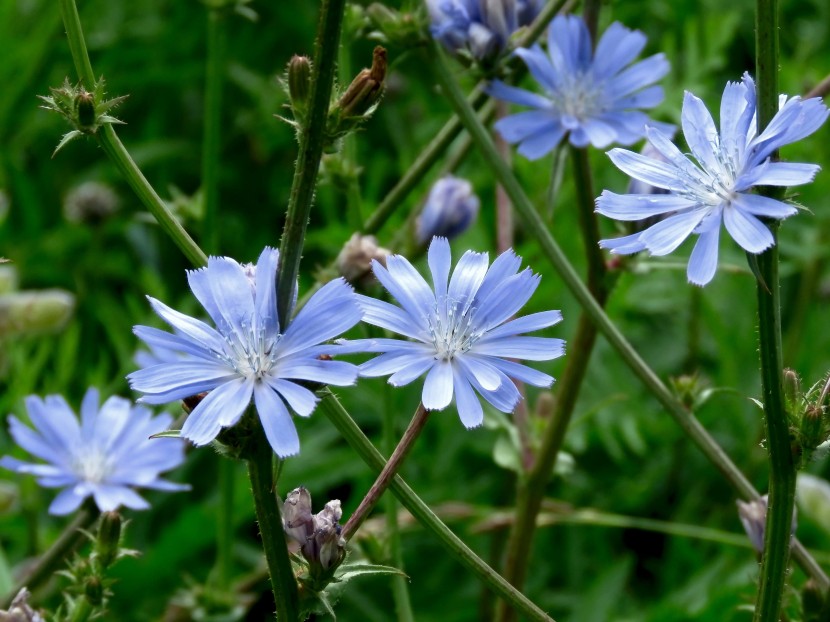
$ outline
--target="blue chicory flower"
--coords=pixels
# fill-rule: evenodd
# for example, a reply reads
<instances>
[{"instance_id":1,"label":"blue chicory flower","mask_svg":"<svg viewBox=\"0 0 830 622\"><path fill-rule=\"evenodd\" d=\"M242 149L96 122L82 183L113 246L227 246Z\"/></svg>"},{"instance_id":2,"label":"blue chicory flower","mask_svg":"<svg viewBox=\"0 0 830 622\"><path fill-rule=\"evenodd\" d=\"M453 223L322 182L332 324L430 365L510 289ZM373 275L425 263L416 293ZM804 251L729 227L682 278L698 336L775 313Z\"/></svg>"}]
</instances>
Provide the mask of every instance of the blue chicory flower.
<instances>
[{"instance_id":1,"label":"blue chicory flower","mask_svg":"<svg viewBox=\"0 0 830 622\"><path fill-rule=\"evenodd\" d=\"M478 213L480 205L479 198L474 194L470 181L447 175L436 182L431 189L424 207L418 219L416 229L419 242L425 244L437 236L450 239L465 231L475 219Z\"/></svg>"},{"instance_id":2,"label":"blue chicory flower","mask_svg":"<svg viewBox=\"0 0 830 622\"><path fill-rule=\"evenodd\" d=\"M538 0L427 0L427 6L432 23L430 28L432 35L450 51L456 53L466 49L477 61L495 56L504 49L511 35L520 27L530 24L540 10L542 2Z\"/></svg>"},{"instance_id":3,"label":"blue chicory flower","mask_svg":"<svg viewBox=\"0 0 830 622\"><path fill-rule=\"evenodd\" d=\"M702 100L689 93L685 94L682 112L682 130L697 163L693 162L659 131L648 127L647 138L666 160L651 158L621 149L612 149L608 154L615 165L631 177L669 192L663 195L647 194L620 195L606 190L597 200L597 212L618 220L633 221L668 214L661 222L633 235L601 241L600 245L614 253L629 254L647 250L653 255L668 255L693 233L699 236L691 255L687 270L688 281L701 287L711 281L717 268L719 235L722 222L733 239L747 252L757 254L772 246L775 240L768 228L759 218L783 219L796 213L797 208L781 201L751 193L754 186L793 186L810 182L821 167L817 165L771 161L774 150L813 134L828 117L828 109L820 99L781 98L779 111L760 135L756 133L756 91L754 81L745 73L741 83L727 83L721 102L720 134Z\"/></svg>"},{"instance_id":4,"label":"blue chicory flower","mask_svg":"<svg viewBox=\"0 0 830 622\"><path fill-rule=\"evenodd\" d=\"M184 444L176 439L150 439L152 435L165 431L171 425L172 417L166 413L153 418L150 410L119 397L111 397L99 407L99 391L90 387L82 401L80 421L62 396L50 395L43 399L37 396L28 396L25 401L28 414L34 429L29 428L14 416L9 417L11 435L20 447L46 463L29 463L7 456L0 459L0 466L18 473L36 475L39 485L49 488L63 488L50 505L49 512L58 515L68 514L76 510L86 498L91 497L102 512L114 510L121 506L139 510L148 508L150 504L132 489L136 487L172 491L188 490L190 486L172 483L160 478L160 473L178 467L184 460Z\"/></svg>"},{"instance_id":5,"label":"blue chicory flower","mask_svg":"<svg viewBox=\"0 0 830 622\"><path fill-rule=\"evenodd\" d=\"M668 72L669 64L662 52L632 64L647 42L643 32L631 30L616 22L607 29L593 53L589 31L583 19L576 16L557 16L549 27L547 55L538 44L529 49L519 48L515 53L525 62L533 77L546 92L542 95L508 85L496 79L490 86L488 91L493 97L535 109L505 117L496 122L495 127L507 142L519 145L518 152L533 161L553 151L567 134L570 143L577 147L594 146L601 149L613 143L630 145L644 136L649 117L639 109L652 108L660 103L664 96L662 87L654 84Z\"/></svg>"},{"instance_id":6,"label":"blue chicory flower","mask_svg":"<svg viewBox=\"0 0 830 622\"><path fill-rule=\"evenodd\" d=\"M450 276L451 260L450 245L446 239L438 237L433 240L427 253L433 284L432 289L404 256L390 255L385 268L376 261L373 265L374 275L401 306L397 306L365 296L358 297L365 312L364 321L408 337L410 341L385 338L353 341L350 347L383 354L359 366L361 376L390 376L389 383L395 386L407 385L426 373L422 394L423 406L431 411L445 409L454 398L461 421L469 429L483 422L483 411L476 392L501 412L512 412L521 397L510 377L540 388L550 386L554 379L546 374L511 360L517 358L538 361L554 359L564 354L564 340L520 335L551 326L562 320L561 311L547 311L509 320L525 304L536 289L540 279L528 268L520 272L521 259L511 250L504 252L489 266L488 254L466 251Z\"/></svg>"},{"instance_id":7,"label":"blue chicory flower","mask_svg":"<svg viewBox=\"0 0 830 622\"><path fill-rule=\"evenodd\" d=\"M180 313L149 297L150 303L158 315L174 328L174 334L144 326L135 326L134 333L151 347L187 354L182 360L167 360L128 375L132 388L144 394L140 401L153 404L167 403L208 391L208 395L192 410L181 431L181 435L199 446L215 440L221 429L235 425L253 399L269 443L280 458L299 452L299 437L286 404L299 416L310 416L318 400L312 391L296 382L306 381L345 386L355 382L358 368L346 362L320 359L325 355L336 354L340 346L322 343L340 335L360 321L362 314L352 289L342 278L331 281L314 294L282 334L276 306L276 273L279 255L278 250L266 247L255 265L242 265L228 257L211 257L206 268L187 272L190 288L216 325L215 329L201 321Z\"/></svg>"}]
</instances>

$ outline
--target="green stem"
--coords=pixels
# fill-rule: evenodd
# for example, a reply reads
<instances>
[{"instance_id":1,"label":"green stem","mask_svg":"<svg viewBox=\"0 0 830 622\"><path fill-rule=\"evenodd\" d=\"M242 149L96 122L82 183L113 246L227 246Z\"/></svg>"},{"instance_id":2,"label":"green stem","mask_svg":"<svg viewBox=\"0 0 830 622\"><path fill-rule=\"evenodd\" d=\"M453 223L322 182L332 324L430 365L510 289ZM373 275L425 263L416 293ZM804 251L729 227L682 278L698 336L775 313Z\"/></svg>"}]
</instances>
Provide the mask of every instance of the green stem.
<instances>
[{"instance_id":1,"label":"green stem","mask_svg":"<svg viewBox=\"0 0 830 622\"><path fill-rule=\"evenodd\" d=\"M391 480L390 489L412 515L427 529L434 533L453 557L472 572L495 593L505 599L531 620L553 622L549 616L484 562L445 525L405 482L397 475ZM383 470L386 461L345 410L333 394L326 390L320 403L319 408L329 419L349 444L359 455L366 464L379 473Z\"/></svg>"},{"instance_id":2,"label":"green stem","mask_svg":"<svg viewBox=\"0 0 830 622\"><path fill-rule=\"evenodd\" d=\"M255 507L276 605L277 619L281 622L297 622L299 615L299 601L297 584L295 580L286 544L280 511L275 495L272 464L273 454L257 417L257 436L252 448L252 453L247 461Z\"/></svg>"},{"instance_id":3,"label":"green stem","mask_svg":"<svg viewBox=\"0 0 830 622\"><path fill-rule=\"evenodd\" d=\"M226 34L225 27L225 13L222 9L212 8L207 11L207 46L206 77L204 99L204 116L201 179L204 210L202 225L202 243L208 253L215 254L219 249L219 232L218 221L219 199L218 178L221 141L221 125L222 91L225 69Z\"/></svg>"},{"instance_id":4,"label":"green stem","mask_svg":"<svg viewBox=\"0 0 830 622\"><path fill-rule=\"evenodd\" d=\"M277 283L278 315L283 331L290 320L296 289L304 238L314 195L321 157L326 136L326 124L336 67L336 61L346 0L322 0L320 18L314 56L309 115L299 135L299 149L289 201L284 230L280 246L280 263Z\"/></svg>"},{"instance_id":5,"label":"green stem","mask_svg":"<svg viewBox=\"0 0 830 622\"><path fill-rule=\"evenodd\" d=\"M58 570L65 560L85 539L84 530L88 529L95 521L100 513L94 504L85 504L75 517L49 549L42 554L34 566L21 577L10 593L5 596L0 603L0 608L7 608L16 594L24 587L33 592L46 581Z\"/></svg>"},{"instance_id":6,"label":"green stem","mask_svg":"<svg viewBox=\"0 0 830 622\"><path fill-rule=\"evenodd\" d=\"M124 177L142 203L151 213L165 232L196 267L206 264L207 257L172 214L143 175L121 142L110 124L105 124L96 134L99 143ZM96 81L89 58L77 8L74 0L60 0L60 6L71 54L80 80L87 89L91 90Z\"/></svg>"},{"instance_id":7,"label":"green stem","mask_svg":"<svg viewBox=\"0 0 830 622\"><path fill-rule=\"evenodd\" d=\"M569 343L566 367L562 377L558 382L559 390L552 415L543 435L536 461L523 480L518 484L515 520L511 527L506 551L504 577L519 589L523 588L529 566L533 539L546 485L554 468L576 405L597 336L597 327L584 310L580 315L574 339ZM588 150L570 147L578 209L578 220L585 246L588 289L600 306L606 301L606 265L599 246L599 230L594 208L594 192ZM516 619L511 613L499 606L496 619L505 622Z\"/></svg>"},{"instance_id":8,"label":"green stem","mask_svg":"<svg viewBox=\"0 0 830 622\"><path fill-rule=\"evenodd\" d=\"M590 293L548 230L516 178L501 160L487 132L465 100L447 66L442 49L432 46L432 65L436 70L436 75L446 95L467 128L485 161L508 193L518 214L524 221L528 233L536 237L543 252L590 319L636 375L667 411L684 432L744 499L760 498L758 492L695 417L682 405L626 339ZM804 569L826 589L830 585L830 580L802 547L796 547L793 553Z\"/></svg>"},{"instance_id":9,"label":"green stem","mask_svg":"<svg viewBox=\"0 0 830 622\"><path fill-rule=\"evenodd\" d=\"M86 622L91 617L94 612L94 608L89 599L84 596L82 596L75 600L71 617L69 622Z\"/></svg>"},{"instance_id":10,"label":"green stem","mask_svg":"<svg viewBox=\"0 0 830 622\"><path fill-rule=\"evenodd\" d=\"M757 285L762 391L770 471L769 496L759 590L753 619L757 622L778 621L781 607L790 553L791 533L796 481L796 469L782 387L783 379L779 280L778 269L777 221L769 224L775 244L757 257L760 274L764 282ZM778 110L778 11L777 0L756 0L756 33L757 121L759 133L766 127Z\"/></svg>"},{"instance_id":11,"label":"green stem","mask_svg":"<svg viewBox=\"0 0 830 622\"><path fill-rule=\"evenodd\" d=\"M387 535L391 565L404 572L404 567L398 516L398 503L394 495L386 495L385 500L385 511ZM412 610L407 578L399 575L392 575L391 580L393 597L398 622L414 622L414 614ZM397 413L391 406L391 387L387 384L384 392L386 405L384 409L383 424L383 443L385 455L391 455L395 448L396 444L395 422Z\"/></svg>"},{"instance_id":12,"label":"green stem","mask_svg":"<svg viewBox=\"0 0 830 622\"><path fill-rule=\"evenodd\" d=\"M342 537L348 540L358 529L382 495L387 489L413 447L424 427L429 416L429 412L421 403L416 410L403 436L367 494L347 522L342 531Z\"/></svg>"}]
</instances>

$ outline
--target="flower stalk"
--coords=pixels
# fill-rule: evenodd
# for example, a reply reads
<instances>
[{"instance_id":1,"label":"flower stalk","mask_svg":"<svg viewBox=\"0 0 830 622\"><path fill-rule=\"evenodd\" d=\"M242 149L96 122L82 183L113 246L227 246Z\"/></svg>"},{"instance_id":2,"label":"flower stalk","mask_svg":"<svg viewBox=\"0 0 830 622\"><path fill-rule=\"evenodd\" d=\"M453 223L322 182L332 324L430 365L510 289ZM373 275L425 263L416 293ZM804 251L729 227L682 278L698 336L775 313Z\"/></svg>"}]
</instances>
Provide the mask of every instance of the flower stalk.
<instances>
[{"instance_id":1,"label":"flower stalk","mask_svg":"<svg viewBox=\"0 0 830 622\"><path fill-rule=\"evenodd\" d=\"M783 371L780 306L778 245L777 240L773 246L756 258L761 279L757 285L759 328L759 344L764 412L770 470L769 496L759 590L753 619L758 622L777 620L780 612L790 553L791 529L796 483L796 470L783 391ZM757 108L757 121L759 133L767 126L778 110L778 11L777 0L758 0L756 4L756 66L758 103ZM767 222L775 239L777 235L778 221ZM773 192L762 192L770 197Z\"/></svg>"},{"instance_id":2,"label":"flower stalk","mask_svg":"<svg viewBox=\"0 0 830 622\"><path fill-rule=\"evenodd\" d=\"M351 538L370 513L382 495L389 487L393 479L409 454L426 423L430 412L420 402L407 428L397 446L369 491L349 519L343 529L342 536L347 540Z\"/></svg>"},{"instance_id":3,"label":"flower stalk","mask_svg":"<svg viewBox=\"0 0 830 622\"><path fill-rule=\"evenodd\" d=\"M294 173L283 235L281 241L277 297L278 301L278 316L284 329L290 320L297 284L297 279L306 229L313 200L322 152L327 139L326 124L334 78L345 4L345 0L322 0L320 12L320 18L313 62L308 116L299 133L299 150Z\"/></svg>"},{"instance_id":4,"label":"flower stalk","mask_svg":"<svg viewBox=\"0 0 830 622\"><path fill-rule=\"evenodd\" d=\"M164 231L194 266L204 265L207 261L207 256L188 234L158 195L137 166L118 137L111 125L106 124L95 134L100 145L113 162L142 203L154 217ZM74 0L60 0L61 12L73 61L82 84L90 90L95 83L95 78L88 54L77 8Z\"/></svg>"},{"instance_id":5,"label":"flower stalk","mask_svg":"<svg viewBox=\"0 0 830 622\"><path fill-rule=\"evenodd\" d=\"M452 556L468 569L495 593L509 602L523 615L531 620L543 622L554 622L549 616L523 594L512 586L493 569L482 560L438 518L435 514L405 482L398 474L391 479L390 489L406 508L423 526L437 537ZM343 437L369 467L380 473L385 465L385 460L332 393L327 392L321 393L322 397L319 408L329 419Z\"/></svg>"},{"instance_id":6,"label":"flower stalk","mask_svg":"<svg viewBox=\"0 0 830 622\"><path fill-rule=\"evenodd\" d=\"M684 407L642 358L610 319L593 296L549 232L547 227L515 177L501 159L487 131L467 104L449 69L443 53L436 45L431 50L436 77L454 109L470 132L485 162L508 193L516 210L530 234L536 236L543 252L582 308L625 362L686 434L743 498L750 500L760 497L758 492L691 412ZM830 580L806 550L795 541L792 552L800 565L826 589L830 585Z\"/></svg>"}]
</instances>

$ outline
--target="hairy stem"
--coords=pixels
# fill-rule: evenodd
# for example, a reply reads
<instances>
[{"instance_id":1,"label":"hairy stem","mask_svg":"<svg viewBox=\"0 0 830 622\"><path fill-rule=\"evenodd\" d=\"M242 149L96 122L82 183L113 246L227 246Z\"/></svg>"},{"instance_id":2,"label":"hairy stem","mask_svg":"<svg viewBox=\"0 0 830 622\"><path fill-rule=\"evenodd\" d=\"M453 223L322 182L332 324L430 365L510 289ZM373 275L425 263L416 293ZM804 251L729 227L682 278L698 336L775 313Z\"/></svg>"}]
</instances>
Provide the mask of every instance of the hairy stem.
<instances>
[{"instance_id":1,"label":"hairy stem","mask_svg":"<svg viewBox=\"0 0 830 622\"><path fill-rule=\"evenodd\" d=\"M686 434L732 486L744 499L756 499L760 497L758 492L695 417L678 400L642 358L610 319L581 280L538 214L516 178L501 160L487 132L465 100L448 68L442 52L437 46L432 46L432 59L437 78L457 113L469 131L485 162L508 193L518 214L523 220L528 233L536 237L543 252L585 312L614 349ZM794 546L794 555L804 569L825 589L830 585L830 580L803 547Z\"/></svg>"},{"instance_id":2,"label":"hairy stem","mask_svg":"<svg viewBox=\"0 0 830 622\"><path fill-rule=\"evenodd\" d=\"M757 285L759 328L759 344L764 412L770 472L769 495L759 589L754 618L756 622L778 621L781 607L790 553L792 519L796 482L796 468L793 454L787 413L783 393L783 371L778 267L777 222L768 223L773 235L774 245L756 258L763 282ZM757 121L759 134L778 111L778 11L777 0L756 0L756 35Z\"/></svg>"},{"instance_id":3,"label":"hairy stem","mask_svg":"<svg viewBox=\"0 0 830 622\"><path fill-rule=\"evenodd\" d=\"M95 134L98 142L119 170L142 203L154 217L161 227L193 265L200 266L207 262L207 257L175 218L146 179L121 142L110 124L106 124ZM88 54L77 8L74 0L59 0L62 15L70 49L77 72L82 83L89 91L96 82Z\"/></svg>"},{"instance_id":4,"label":"hairy stem","mask_svg":"<svg viewBox=\"0 0 830 622\"><path fill-rule=\"evenodd\" d=\"M549 616L483 561L446 526L405 482L398 474L391 479L390 489L412 515L441 541L448 553L468 569L495 593L509 602L523 615L533 621L553 622ZM324 390L319 408L329 419L349 444L369 467L380 473L386 464L385 460L332 393Z\"/></svg>"},{"instance_id":5,"label":"hairy stem","mask_svg":"<svg viewBox=\"0 0 830 622\"><path fill-rule=\"evenodd\" d=\"M295 295L304 239L314 195L321 157L326 136L326 124L336 67L336 61L346 0L322 0L319 23L314 55L309 114L299 134L299 150L294 173L283 235L280 246L280 261L277 285L278 305L278 316L284 330L290 320Z\"/></svg>"},{"instance_id":6,"label":"hairy stem","mask_svg":"<svg viewBox=\"0 0 830 622\"><path fill-rule=\"evenodd\" d=\"M297 622L299 614L299 601L297 584L292 569L285 538L280 511L275 494L272 467L273 454L257 417L257 438L253 445L251 454L247 460L248 470L262 542L268 566L276 607L277 619L281 622Z\"/></svg>"}]
</instances>

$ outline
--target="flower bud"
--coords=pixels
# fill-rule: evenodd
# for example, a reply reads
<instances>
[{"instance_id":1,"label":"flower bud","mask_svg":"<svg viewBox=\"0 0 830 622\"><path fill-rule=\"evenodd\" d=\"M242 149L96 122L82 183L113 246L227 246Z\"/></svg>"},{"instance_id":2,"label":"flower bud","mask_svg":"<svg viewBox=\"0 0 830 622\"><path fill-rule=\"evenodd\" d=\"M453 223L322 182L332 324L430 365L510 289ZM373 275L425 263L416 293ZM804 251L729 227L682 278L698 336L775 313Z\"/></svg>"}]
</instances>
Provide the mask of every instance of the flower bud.
<instances>
[{"instance_id":1,"label":"flower bud","mask_svg":"<svg viewBox=\"0 0 830 622\"><path fill-rule=\"evenodd\" d=\"M304 56L294 55L289 62L287 72L287 81L290 100L292 109L296 119L304 118L306 113L310 95L311 81L311 62L309 58Z\"/></svg>"},{"instance_id":2,"label":"flower bud","mask_svg":"<svg viewBox=\"0 0 830 622\"><path fill-rule=\"evenodd\" d=\"M341 528L339 521L342 516L340 500L333 500L327 503L322 511L315 515L311 514L311 496L305 488L301 487L292 491L287 495L283 507L283 526L287 534L301 545L300 550L309 565L309 571L312 577L330 576L330 572L340 564L345 556L345 541L341 536Z\"/></svg>"},{"instance_id":3,"label":"flower bud","mask_svg":"<svg viewBox=\"0 0 830 622\"><path fill-rule=\"evenodd\" d=\"M63 327L69 320L74 309L75 299L73 295L66 291L54 289L38 291L13 293L0 296L0 337L13 335L34 334L57 331Z\"/></svg>"},{"instance_id":4,"label":"flower bud","mask_svg":"<svg viewBox=\"0 0 830 622\"><path fill-rule=\"evenodd\" d=\"M422 244L426 244L435 236L445 237L450 239L465 231L475 219L478 213L480 204L478 197L473 193L472 186L469 181L448 175L442 178L434 184L429 194L425 205L417 221L416 228L418 241Z\"/></svg>"},{"instance_id":5,"label":"flower bud","mask_svg":"<svg viewBox=\"0 0 830 622\"><path fill-rule=\"evenodd\" d=\"M96 114L94 96L82 87L75 96L75 105L79 130L90 133L95 130Z\"/></svg>"},{"instance_id":6,"label":"flower bud","mask_svg":"<svg viewBox=\"0 0 830 622\"><path fill-rule=\"evenodd\" d=\"M96 553L101 565L105 568L111 565L118 557L120 550L120 541L122 525L122 516L116 511L108 511L101 514L96 542Z\"/></svg>"},{"instance_id":7,"label":"flower bud","mask_svg":"<svg viewBox=\"0 0 830 622\"><path fill-rule=\"evenodd\" d=\"M376 238L372 236L365 236L355 233L346 243L336 259L336 266L341 276L354 285L367 285L366 281L371 279L372 260L376 260L385 266L386 262L386 257L390 254L389 250L378 246Z\"/></svg>"},{"instance_id":8,"label":"flower bud","mask_svg":"<svg viewBox=\"0 0 830 622\"><path fill-rule=\"evenodd\" d=\"M817 447L826 440L823 408L815 405L810 405L805 409L801 415L799 430L799 435L800 447L802 454L802 461L805 463L809 461Z\"/></svg>"},{"instance_id":9,"label":"flower bud","mask_svg":"<svg viewBox=\"0 0 830 622\"><path fill-rule=\"evenodd\" d=\"M384 81L387 69L387 52L382 46L375 46L373 53L373 59L371 68L361 70L338 100L337 106L342 118L359 117L367 113L381 98L384 88Z\"/></svg>"},{"instance_id":10,"label":"flower bud","mask_svg":"<svg viewBox=\"0 0 830 622\"><path fill-rule=\"evenodd\" d=\"M803 619L805 622L822 620L820 616L825 603L825 592L817 582L811 577L804 585L802 589L802 608L804 615Z\"/></svg>"},{"instance_id":11,"label":"flower bud","mask_svg":"<svg viewBox=\"0 0 830 622\"><path fill-rule=\"evenodd\" d=\"M310 493L302 486L291 491L287 496L283 505L283 526L287 535L302 545L306 543L307 539L313 534L313 519Z\"/></svg>"},{"instance_id":12,"label":"flower bud","mask_svg":"<svg viewBox=\"0 0 830 622\"><path fill-rule=\"evenodd\" d=\"M785 368L782 375L783 381L783 390L786 404L790 413L796 415L802 396L799 376L793 369Z\"/></svg>"},{"instance_id":13,"label":"flower bud","mask_svg":"<svg viewBox=\"0 0 830 622\"><path fill-rule=\"evenodd\" d=\"M84 582L84 594L92 605L94 607L100 606L103 601L105 593L105 589L100 576L93 575L86 578Z\"/></svg>"},{"instance_id":14,"label":"flower bud","mask_svg":"<svg viewBox=\"0 0 830 622\"><path fill-rule=\"evenodd\" d=\"M30 594L27 588L22 587L12 601L8 610L0 610L0 622L45 622L42 616L28 605L28 601Z\"/></svg>"}]
</instances>

